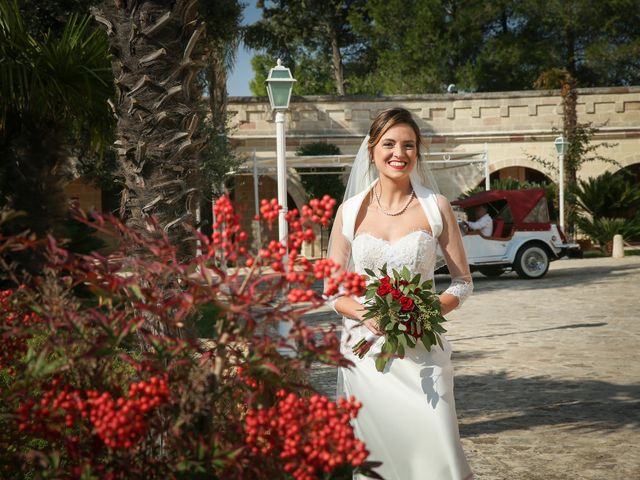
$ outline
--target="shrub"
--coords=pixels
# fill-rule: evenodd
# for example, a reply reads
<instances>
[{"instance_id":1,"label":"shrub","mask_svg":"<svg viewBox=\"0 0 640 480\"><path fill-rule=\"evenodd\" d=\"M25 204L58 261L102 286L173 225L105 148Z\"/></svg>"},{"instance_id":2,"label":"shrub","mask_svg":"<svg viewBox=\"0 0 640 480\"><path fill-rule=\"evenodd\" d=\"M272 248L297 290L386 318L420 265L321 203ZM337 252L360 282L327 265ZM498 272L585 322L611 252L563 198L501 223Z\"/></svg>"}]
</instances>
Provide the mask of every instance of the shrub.
<instances>
[{"instance_id":1,"label":"shrub","mask_svg":"<svg viewBox=\"0 0 640 480\"><path fill-rule=\"evenodd\" d=\"M323 297L312 288L315 281L326 278L328 295L341 289L361 294L364 278L344 272L327 259L314 264L298 254L302 242L313 240L312 223L327 223L336 202L327 197L287 214L290 227L288 259L280 243L274 242L253 255L244 244L247 238L227 197L216 201L214 233L210 238L199 236L203 253L187 264L178 261L177 249L153 220L147 226L154 239L144 238L112 217L78 218L108 236L115 228L121 237L122 248L111 256L72 254L51 238L39 240L27 234L0 237L0 273L4 286L0 298L0 472L1 478L173 478L198 479L351 478L353 470L370 471L365 445L354 438L349 422L360 406L353 397L335 404L316 394L303 378L312 362L346 366L334 328L320 329L305 325L301 314L324 303ZM7 254L43 247L48 261L38 275L23 278L6 260ZM270 224L278 215L279 205L264 201L261 219ZM273 436L277 428L296 433L301 449ZM290 321L292 328L285 338L274 334L278 321ZM341 431L342 443L334 441L329 430ZM266 412L275 424L260 422ZM317 442L320 432L333 441Z\"/></svg>"},{"instance_id":2,"label":"shrub","mask_svg":"<svg viewBox=\"0 0 640 480\"><path fill-rule=\"evenodd\" d=\"M591 177L586 180L579 180L575 192L578 207L584 212L595 218L632 218L640 205L640 191L627 176L620 174L613 174L608 171L596 177Z\"/></svg>"},{"instance_id":3,"label":"shrub","mask_svg":"<svg viewBox=\"0 0 640 480\"><path fill-rule=\"evenodd\" d=\"M296 169L300 175L302 185L307 193L312 197L316 197L327 194L335 198L341 199L344 194L345 188L340 175L335 173L339 167L329 167L310 167L308 168L300 167ZM296 152L297 156L322 156L341 155L341 150L337 145L324 142L316 142L300 146ZM341 167L339 171L345 171Z\"/></svg>"},{"instance_id":4,"label":"shrub","mask_svg":"<svg viewBox=\"0 0 640 480\"><path fill-rule=\"evenodd\" d=\"M616 234L620 234L626 239L640 237L640 219L629 220L621 218L597 218L593 219L583 216L579 216L576 221L578 228L594 241L600 244L600 250L611 255L613 238Z\"/></svg>"},{"instance_id":5,"label":"shrub","mask_svg":"<svg viewBox=\"0 0 640 480\"><path fill-rule=\"evenodd\" d=\"M611 250L608 246L612 241L614 234L620 234L627 240L640 238L640 191L630 178L622 173L613 174L608 171L596 177L591 177L586 180L579 180L575 190L574 195L578 208L576 223L579 229L592 240L598 242L603 250Z\"/></svg>"}]
</instances>

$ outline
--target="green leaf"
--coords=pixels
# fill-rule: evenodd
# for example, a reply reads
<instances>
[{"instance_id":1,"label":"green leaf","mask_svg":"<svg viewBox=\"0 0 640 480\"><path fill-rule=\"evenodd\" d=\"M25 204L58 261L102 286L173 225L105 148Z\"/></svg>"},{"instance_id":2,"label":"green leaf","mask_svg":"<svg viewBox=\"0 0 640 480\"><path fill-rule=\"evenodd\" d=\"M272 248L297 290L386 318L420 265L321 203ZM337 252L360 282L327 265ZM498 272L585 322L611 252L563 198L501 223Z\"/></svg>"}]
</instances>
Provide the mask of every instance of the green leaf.
<instances>
[{"instance_id":1,"label":"green leaf","mask_svg":"<svg viewBox=\"0 0 640 480\"><path fill-rule=\"evenodd\" d=\"M134 294L138 300L143 301L146 299L142 293L140 286L136 284L133 284L129 286L130 289Z\"/></svg>"},{"instance_id":2,"label":"green leaf","mask_svg":"<svg viewBox=\"0 0 640 480\"><path fill-rule=\"evenodd\" d=\"M364 269L364 270L370 278L371 277L376 278L376 274L371 270L367 268Z\"/></svg>"},{"instance_id":3,"label":"green leaf","mask_svg":"<svg viewBox=\"0 0 640 480\"><path fill-rule=\"evenodd\" d=\"M378 356L375 361L375 363L377 371L381 372L384 370L388 360L388 358L382 356Z\"/></svg>"},{"instance_id":4,"label":"green leaf","mask_svg":"<svg viewBox=\"0 0 640 480\"><path fill-rule=\"evenodd\" d=\"M411 273L410 272L406 265L402 267L401 274L402 278L408 281L410 278Z\"/></svg>"},{"instance_id":5,"label":"green leaf","mask_svg":"<svg viewBox=\"0 0 640 480\"><path fill-rule=\"evenodd\" d=\"M424 334L421 338L421 340L427 351L430 351L431 349L431 345L432 345L429 338L428 338L427 334Z\"/></svg>"},{"instance_id":6,"label":"green leaf","mask_svg":"<svg viewBox=\"0 0 640 480\"><path fill-rule=\"evenodd\" d=\"M421 274L419 273L412 278L411 283L418 286L420 285Z\"/></svg>"},{"instance_id":7,"label":"green leaf","mask_svg":"<svg viewBox=\"0 0 640 480\"><path fill-rule=\"evenodd\" d=\"M411 348L415 348L416 344L414 337L410 336L409 335L405 333L404 336L408 346Z\"/></svg>"},{"instance_id":8,"label":"green leaf","mask_svg":"<svg viewBox=\"0 0 640 480\"><path fill-rule=\"evenodd\" d=\"M404 344L400 341L397 346L397 354L399 358L403 359L405 355L405 349ZM397 338L402 338L402 336L401 336Z\"/></svg>"},{"instance_id":9,"label":"green leaf","mask_svg":"<svg viewBox=\"0 0 640 480\"><path fill-rule=\"evenodd\" d=\"M446 329L439 324L435 323L433 325L432 323L432 328L435 332L440 333L446 333L447 331Z\"/></svg>"}]
</instances>

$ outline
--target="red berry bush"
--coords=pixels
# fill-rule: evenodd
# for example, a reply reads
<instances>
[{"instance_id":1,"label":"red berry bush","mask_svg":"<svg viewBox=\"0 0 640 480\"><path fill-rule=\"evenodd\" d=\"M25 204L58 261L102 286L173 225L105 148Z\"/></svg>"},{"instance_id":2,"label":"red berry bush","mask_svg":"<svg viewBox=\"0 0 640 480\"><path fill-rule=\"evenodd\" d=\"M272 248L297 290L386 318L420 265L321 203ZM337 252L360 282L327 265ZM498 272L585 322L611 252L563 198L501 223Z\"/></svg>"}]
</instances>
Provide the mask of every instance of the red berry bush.
<instances>
[{"instance_id":1,"label":"red berry bush","mask_svg":"<svg viewBox=\"0 0 640 480\"><path fill-rule=\"evenodd\" d=\"M301 315L327 301L316 285L326 280L328 296L341 291L363 294L363 277L343 272L329 260L311 261L300 254L302 245L315 239L313 224L328 224L336 202L328 196L286 214L289 225L288 251L275 241L253 253L248 244L248 235L240 228L240 219L227 197L222 197L214 204L214 232L208 238L195 232L202 253L189 261L182 261L160 227L150 220L144 236L110 217L78 218L106 235L116 235L122 248L109 256L72 254L54 238L36 239L27 234L5 236L0 216L0 478L91 478L326 479L351 478L354 470L372 473L366 446L355 437L350 423L360 408L355 399L332 401L315 393L305 378L313 362L349 366L341 354L334 328L320 329L306 325ZM43 251L47 262L38 274L29 274L12 264L21 252ZM264 202L258 219L268 228L281 210L275 201ZM292 326L286 338L277 335L277 324L284 320Z\"/></svg>"}]
</instances>

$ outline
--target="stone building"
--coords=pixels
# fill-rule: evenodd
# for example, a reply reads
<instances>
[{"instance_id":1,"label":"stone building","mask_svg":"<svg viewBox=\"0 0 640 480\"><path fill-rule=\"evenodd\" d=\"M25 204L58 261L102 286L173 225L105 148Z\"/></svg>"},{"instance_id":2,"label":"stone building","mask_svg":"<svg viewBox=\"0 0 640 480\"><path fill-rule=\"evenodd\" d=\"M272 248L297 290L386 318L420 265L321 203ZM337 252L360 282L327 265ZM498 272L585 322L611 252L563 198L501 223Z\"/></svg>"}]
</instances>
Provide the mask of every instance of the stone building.
<instances>
[{"instance_id":1,"label":"stone building","mask_svg":"<svg viewBox=\"0 0 640 480\"><path fill-rule=\"evenodd\" d=\"M379 111L392 106L401 106L413 112L429 147L428 161L432 161L444 193L451 199L468 189L483 183L486 176L481 160L487 159L490 177L537 181L545 179L555 181L556 174L545 170L544 166L531 157L536 157L553 162L557 161L554 140L562 129L562 107L559 90L478 93L405 95L385 97L347 97L311 96L294 98L286 115L286 146L289 169L288 181L289 207L299 206L308 199L295 170L295 166L316 165L335 166L337 173L351 162L373 119ZM579 123L590 122L599 129L593 140L594 144L606 142L614 145L600 152L640 176L640 87L579 88L577 110ZM267 98L253 97L230 97L228 108L232 124L232 141L238 152L247 159L243 169L234 176L236 196L248 209L252 209L254 192L252 170L254 155L259 168L259 197L264 198L276 197L275 172L275 126ZM344 155L339 157L296 158L295 152L302 145L314 142L325 142L338 145ZM621 168L605 162L588 162L579 172L579 178L585 178ZM445 160L472 160L476 163L448 165Z\"/></svg>"}]
</instances>

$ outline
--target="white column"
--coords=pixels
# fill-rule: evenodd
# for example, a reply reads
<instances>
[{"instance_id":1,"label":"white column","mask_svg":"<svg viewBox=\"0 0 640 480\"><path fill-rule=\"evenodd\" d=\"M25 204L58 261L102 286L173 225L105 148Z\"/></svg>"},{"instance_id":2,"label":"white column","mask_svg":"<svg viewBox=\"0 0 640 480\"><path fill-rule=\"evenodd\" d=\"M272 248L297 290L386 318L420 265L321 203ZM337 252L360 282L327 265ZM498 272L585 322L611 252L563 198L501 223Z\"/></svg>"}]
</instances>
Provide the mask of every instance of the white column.
<instances>
[{"instance_id":1,"label":"white column","mask_svg":"<svg viewBox=\"0 0 640 480\"><path fill-rule=\"evenodd\" d=\"M285 217L287 210L287 186L286 163L286 146L285 141L284 112L277 110L275 116L277 144L277 176L278 202L282 207L279 214L279 231L279 240L286 248L287 244L288 230L288 226Z\"/></svg>"},{"instance_id":2,"label":"white column","mask_svg":"<svg viewBox=\"0 0 640 480\"><path fill-rule=\"evenodd\" d=\"M559 157L559 217L559 221L560 227L563 233L566 233L564 229L564 219L565 221L564 212L564 154L560 154Z\"/></svg>"},{"instance_id":3,"label":"white column","mask_svg":"<svg viewBox=\"0 0 640 480\"><path fill-rule=\"evenodd\" d=\"M277 110L275 116L277 144L277 176L278 202L282 207L279 213L278 223L279 227L279 241L287 248L288 226L285 216L287 212L287 186L286 163L286 150L284 120L285 116L283 111ZM288 335L292 325L287 321L278 321L278 332L280 336L285 337ZM286 269L287 261L287 255L283 259L283 263ZM291 353L280 352L286 355Z\"/></svg>"},{"instance_id":4,"label":"white column","mask_svg":"<svg viewBox=\"0 0 640 480\"><path fill-rule=\"evenodd\" d=\"M490 182L490 173L488 155L488 150L487 145L485 142L484 149L483 158L484 162L485 180L485 190L487 191L491 189Z\"/></svg>"},{"instance_id":5,"label":"white column","mask_svg":"<svg viewBox=\"0 0 640 480\"><path fill-rule=\"evenodd\" d=\"M258 168L257 165L256 151L254 148L253 155L253 172L254 194L254 201L255 215L258 216L260 215L259 182ZM260 225L259 221L252 222L253 228L253 233L255 236L257 241L257 245L262 246L262 241Z\"/></svg>"}]
</instances>

